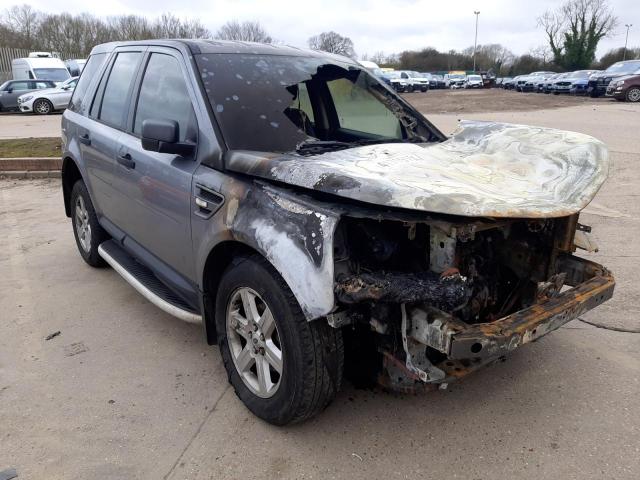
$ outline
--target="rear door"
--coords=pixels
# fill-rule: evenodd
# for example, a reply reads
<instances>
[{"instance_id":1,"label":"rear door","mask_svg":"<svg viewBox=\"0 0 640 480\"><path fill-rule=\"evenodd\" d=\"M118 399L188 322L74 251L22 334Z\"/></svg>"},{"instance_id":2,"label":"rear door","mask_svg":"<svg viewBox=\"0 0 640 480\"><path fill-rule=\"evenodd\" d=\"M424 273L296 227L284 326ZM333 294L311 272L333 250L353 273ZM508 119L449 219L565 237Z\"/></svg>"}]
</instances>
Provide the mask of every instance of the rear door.
<instances>
[{"instance_id":1,"label":"rear door","mask_svg":"<svg viewBox=\"0 0 640 480\"><path fill-rule=\"evenodd\" d=\"M19 96L27 93L33 89L29 86L31 82L27 80L17 81L11 83L7 91L3 92L2 101L3 108L17 108L18 106L17 100Z\"/></svg>"},{"instance_id":2,"label":"rear door","mask_svg":"<svg viewBox=\"0 0 640 480\"><path fill-rule=\"evenodd\" d=\"M194 154L186 157L180 155L143 150L141 143L142 122L147 119L164 120L175 120L179 126L179 141L197 144L198 126L194 110L195 100L195 89L182 55L172 48L150 47L144 59L139 83L134 94L127 132L119 138L113 185L124 194L120 198L119 210L124 213L122 227L133 240L186 278L195 278L191 243L190 222L192 177L197 165Z\"/></svg>"},{"instance_id":3,"label":"rear door","mask_svg":"<svg viewBox=\"0 0 640 480\"><path fill-rule=\"evenodd\" d=\"M118 142L125 127L129 109L131 93L146 47L116 49L96 91L89 113L89 117L83 125L78 126L78 138L82 145L81 149L83 160L93 184L94 202L97 202L100 210L110 221L121 228L124 213L118 210L118 196L124 193L115 189L113 178Z\"/></svg>"}]
</instances>

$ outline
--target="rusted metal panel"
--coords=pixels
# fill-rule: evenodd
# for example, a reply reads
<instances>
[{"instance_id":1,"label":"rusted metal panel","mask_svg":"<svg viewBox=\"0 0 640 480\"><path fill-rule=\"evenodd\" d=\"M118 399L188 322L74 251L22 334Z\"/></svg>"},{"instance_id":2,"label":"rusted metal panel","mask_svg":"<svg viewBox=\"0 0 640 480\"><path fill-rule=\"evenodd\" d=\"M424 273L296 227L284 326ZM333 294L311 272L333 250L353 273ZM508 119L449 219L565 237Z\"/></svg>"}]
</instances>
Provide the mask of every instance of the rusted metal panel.
<instances>
[{"instance_id":1,"label":"rusted metal panel","mask_svg":"<svg viewBox=\"0 0 640 480\"><path fill-rule=\"evenodd\" d=\"M604 271L574 288L542 301L494 322L471 325L463 331L453 335L449 357L453 359L497 357L504 354L524 344L534 341L611 298L615 285L615 281L611 273Z\"/></svg>"}]
</instances>

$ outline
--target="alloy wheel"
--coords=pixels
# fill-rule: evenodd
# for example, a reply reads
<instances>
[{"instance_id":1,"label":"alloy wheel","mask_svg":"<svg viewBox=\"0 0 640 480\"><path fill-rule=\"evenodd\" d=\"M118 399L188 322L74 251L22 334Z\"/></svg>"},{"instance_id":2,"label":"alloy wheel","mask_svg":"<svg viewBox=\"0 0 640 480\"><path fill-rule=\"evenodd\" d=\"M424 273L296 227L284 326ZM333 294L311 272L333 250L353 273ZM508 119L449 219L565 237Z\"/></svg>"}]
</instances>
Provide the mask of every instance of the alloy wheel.
<instances>
[{"instance_id":1,"label":"alloy wheel","mask_svg":"<svg viewBox=\"0 0 640 480\"><path fill-rule=\"evenodd\" d=\"M283 371L283 354L278 329L270 308L259 294L250 288L243 287L237 289L231 296L227 306L226 325L228 344L232 359L237 372L243 382L251 392L262 398L272 397L277 391L280 385Z\"/></svg>"},{"instance_id":2,"label":"alloy wheel","mask_svg":"<svg viewBox=\"0 0 640 480\"><path fill-rule=\"evenodd\" d=\"M50 107L49 103L43 100L41 100L36 103L35 108L36 112L40 114L48 114L50 111Z\"/></svg>"},{"instance_id":3,"label":"alloy wheel","mask_svg":"<svg viewBox=\"0 0 640 480\"><path fill-rule=\"evenodd\" d=\"M636 102L640 101L640 88L633 88L628 91L627 96L628 101L632 102Z\"/></svg>"},{"instance_id":4,"label":"alloy wheel","mask_svg":"<svg viewBox=\"0 0 640 480\"><path fill-rule=\"evenodd\" d=\"M91 248L91 227L89 221L89 215L85 205L85 202L80 194L77 198L75 208L75 218L76 232L78 240L82 247L86 252L90 252Z\"/></svg>"}]
</instances>

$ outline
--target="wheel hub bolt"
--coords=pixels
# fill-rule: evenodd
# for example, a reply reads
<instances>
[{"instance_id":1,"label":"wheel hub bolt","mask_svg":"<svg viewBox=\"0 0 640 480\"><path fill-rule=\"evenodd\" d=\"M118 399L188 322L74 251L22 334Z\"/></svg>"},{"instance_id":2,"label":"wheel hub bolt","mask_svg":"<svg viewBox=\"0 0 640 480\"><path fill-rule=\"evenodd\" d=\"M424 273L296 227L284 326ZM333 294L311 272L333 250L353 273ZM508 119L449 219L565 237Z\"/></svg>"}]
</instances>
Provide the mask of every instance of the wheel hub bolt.
<instances>
[{"instance_id":1,"label":"wheel hub bolt","mask_svg":"<svg viewBox=\"0 0 640 480\"><path fill-rule=\"evenodd\" d=\"M258 343L258 339L254 337L253 339L253 343L256 344Z\"/></svg>"}]
</instances>

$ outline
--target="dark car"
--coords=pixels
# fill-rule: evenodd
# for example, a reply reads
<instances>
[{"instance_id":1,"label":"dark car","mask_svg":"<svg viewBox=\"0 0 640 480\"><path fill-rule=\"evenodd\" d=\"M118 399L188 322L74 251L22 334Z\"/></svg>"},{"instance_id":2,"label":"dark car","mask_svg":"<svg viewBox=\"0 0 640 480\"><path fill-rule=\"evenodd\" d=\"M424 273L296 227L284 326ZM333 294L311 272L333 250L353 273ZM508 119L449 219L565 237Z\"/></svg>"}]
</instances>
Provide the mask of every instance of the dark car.
<instances>
[{"instance_id":1,"label":"dark car","mask_svg":"<svg viewBox=\"0 0 640 480\"><path fill-rule=\"evenodd\" d=\"M629 60L615 63L602 72L596 73L590 76L588 86L588 92L591 97L598 97L605 94L608 86L612 80L625 76L632 75L640 73L640 60Z\"/></svg>"},{"instance_id":2,"label":"dark car","mask_svg":"<svg viewBox=\"0 0 640 480\"><path fill-rule=\"evenodd\" d=\"M568 72L553 81L553 93L557 95L564 93L572 93L574 86L579 86L574 93L584 93L585 86L592 75L598 71L595 70L580 70L578 71Z\"/></svg>"},{"instance_id":3,"label":"dark car","mask_svg":"<svg viewBox=\"0 0 640 480\"><path fill-rule=\"evenodd\" d=\"M0 111L19 110L18 97L32 91L57 87L56 83L48 80L11 80L0 85Z\"/></svg>"},{"instance_id":4,"label":"dark car","mask_svg":"<svg viewBox=\"0 0 640 480\"><path fill-rule=\"evenodd\" d=\"M639 102L640 100L640 75L629 75L612 80L607 88L606 95L613 97L620 101Z\"/></svg>"},{"instance_id":5,"label":"dark car","mask_svg":"<svg viewBox=\"0 0 640 480\"><path fill-rule=\"evenodd\" d=\"M66 214L70 217L78 252L94 268L109 265L142 295L165 312L187 321L202 322L206 342L218 345L229 380L241 401L258 417L278 425L306 420L326 407L341 387L345 358L356 375L377 380L387 388L407 392L448 383L498 359L523 344L532 342L610 298L616 282L606 268L573 254L576 248L591 248L586 226L578 224L579 215L605 181L610 166L606 145L587 135L544 128L488 122L463 122L452 137L445 136L406 101L352 59L315 51L253 43L194 40L148 41L101 44L93 49L62 120L62 189Z\"/></svg>"},{"instance_id":6,"label":"dark car","mask_svg":"<svg viewBox=\"0 0 640 480\"><path fill-rule=\"evenodd\" d=\"M431 74L430 88L437 89L442 89L446 88L446 84L443 75L437 74ZM433 81L433 86L431 86Z\"/></svg>"}]
</instances>

